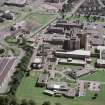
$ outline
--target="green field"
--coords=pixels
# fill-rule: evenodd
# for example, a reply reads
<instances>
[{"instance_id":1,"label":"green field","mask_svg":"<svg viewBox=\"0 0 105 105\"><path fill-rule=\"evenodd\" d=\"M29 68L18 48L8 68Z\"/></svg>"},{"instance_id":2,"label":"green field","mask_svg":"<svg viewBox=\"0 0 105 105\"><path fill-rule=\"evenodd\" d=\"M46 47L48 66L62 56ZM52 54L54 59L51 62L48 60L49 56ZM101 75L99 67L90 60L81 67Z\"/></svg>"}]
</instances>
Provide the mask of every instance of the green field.
<instances>
[{"instance_id":1,"label":"green field","mask_svg":"<svg viewBox=\"0 0 105 105\"><path fill-rule=\"evenodd\" d=\"M17 46L12 48L11 49L11 50L15 56L19 56L19 55L21 51Z\"/></svg>"},{"instance_id":2,"label":"green field","mask_svg":"<svg viewBox=\"0 0 105 105\"><path fill-rule=\"evenodd\" d=\"M89 80L92 81L90 80L95 81L101 81L105 82L105 71L98 71L95 73L91 74L81 77L80 79L85 80Z\"/></svg>"},{"instance_id":3,"label":"green field","mask_svg":"<svg viewBox=\"0 0 105 105\"><path fill-rule=\"evenodd\" d=\"M53 105L57 102L61 103L63 105L105 105L105 86L98 95L97 99L93 100L91 99L94 94L92 93L87 94L87 96L73 99L61 97L57 97L49 96L45 95L42 93L44 89L43 88L39 88L35 87L35 85L36 79L39 73L32 73L32 75L28 77L24 77L17 91L16 96L18 100L25 99L32 99L39 105L43 105L41 104L45 101L50 101L52 104Z\"/></svg>"},{"instance_id":4,"label":"green field","mask_svg":"<svg viewBox=\"0 0 105 105\"><path fill-rule=\"evenodd\" d=\"M71 68L78 68L82 66L72 65L63 64L59 64L55 66L57 67L56 68L59 70L64 70L69 68L73 69Z\"/></svg>"},{"instance_id":5,"label":"green field","mask_svg":"<svg viewBox=\"0 0 105 105\"><path fill-rule=\"evenodd\" d=\"M33 13L27 17L26 20L30 20L38 22L40 25L43 25L47 23L55 17L55 15L51 15L43 14Z\"/></svg>"},{"instance_id":6,"label":"green field","mask_svg":"<svg viewBox=\"0 0 105 105\"><path fill-rule=\"evenodd\" d=\"M17 39L13 36L7 36L5 39L6 42L12 44L17 43Z\"/></svg>"}]
</instances>

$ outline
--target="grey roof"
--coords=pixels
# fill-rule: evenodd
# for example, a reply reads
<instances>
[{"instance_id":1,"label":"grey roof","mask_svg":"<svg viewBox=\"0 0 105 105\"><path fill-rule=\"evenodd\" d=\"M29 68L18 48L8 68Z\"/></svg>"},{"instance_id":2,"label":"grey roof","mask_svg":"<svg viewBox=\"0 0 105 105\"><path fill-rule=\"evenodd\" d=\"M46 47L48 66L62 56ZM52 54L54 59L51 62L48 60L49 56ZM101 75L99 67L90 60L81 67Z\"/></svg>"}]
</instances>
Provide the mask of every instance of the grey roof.
<instances>
[{"instance_id":1,"label":"grey roof","mask_svg":"<svg viewBox=\"0 0 105 105\"><path fill-rule=\"evenodd\" d=\"M68 84L65 82L59 82L53 81L49 81L47 84L47 88L49 89L62 90L68 90Z\"/></svg>"},{"instance_id":2,"label":"grey roof","mask_svg":"<svg viewBox=\"0 0 105 105\"><path fill-rule=\"evenodd\" d=\"M100 45L104 45L104 41L103 36L101 33L92 33L90 37L90 40L91 44L96 46Z\"/></svg>"},{"instance_id":3,"label":"grey roof","mask_svg":"<svg viewBox=\"0 0 105 105\"><path fill-rule=\"evenodd\" d=\"M0 85L1 85L8 73L11 69L16 59L17 58L0 58Z\"/></svg>"},{"instance_id":4,"label":"grey roof","mask_svg":"<svg viewBox=\"0 0 105 105\"><path fill-rule=\"evenodd\" d=\"M102 60L103 58L105 61L105 51L104 49L101 53Z\"/></svg>"}]
</instances>

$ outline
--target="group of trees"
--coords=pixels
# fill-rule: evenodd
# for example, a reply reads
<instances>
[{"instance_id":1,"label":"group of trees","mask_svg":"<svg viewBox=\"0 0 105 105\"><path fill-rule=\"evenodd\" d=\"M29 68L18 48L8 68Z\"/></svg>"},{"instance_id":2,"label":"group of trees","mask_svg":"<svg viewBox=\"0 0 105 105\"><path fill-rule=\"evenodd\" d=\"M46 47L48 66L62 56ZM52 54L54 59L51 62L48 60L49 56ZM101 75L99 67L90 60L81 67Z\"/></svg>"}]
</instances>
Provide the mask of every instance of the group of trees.
<instances>
[{"instance_id":1,"label":"group of trees","mask_svg":"<svg viewBox=\"0 0 105 105\"><path fill-rule=\"evenodd\" d=\"M9 95L15 95L17 89L21 81L24 76L28 71L27 72L27 67L29 63L31 57L33 53L33 47L32 47L25 43L23 43L20 45L21 47L25 52L25 54L21 60L21 62L17 65L16 70L14 73L15 74L11 77L12 79L10 83L9 82L10 88Z\"/></svg>"},{"instance_id":2,"label":"group of trees","mask_svg":"<svg viewBox=\"0 0 105 105\"><path fill-rule=\"evenodd\" d=\"M16 101L18 100L14 97L11 97L11 98L7 96L0 96L0 105L39 105L37 103L32 100L28 100L28 101L24 99L20 101ZM52 105L50 101L46 101L41 104L42 105ZM63 105L60 103L55 103L55 105Z\"/></svg>"},{"instance_id":3,"label":"group of trees","mask_svg":"<svg viewBox=\"0 0 105 105\"><path fill-rule=\"evenodd\" d=\"M45 101L45 103L44 101L42 105L51 105L51 102L49 101ZM61 105L61 103L55 103L55 105Z\"/></svg>"},{"instance_id":4,"label":"group of trees","mask_svg":"<svg viewBox=\"0 0 105 105\"><path fill-rule=\"evenodd\" d=\"M97 98L98 97L98 93L95 93L92 98L93 100Z\"/></svg>"},{"instance_id":5,"label":"group of trees","mask_svg":"<svg viewBox=\"0 0 105 105\"><path fill-rule=\"evenodd\" d=\"M31 100L25 101L27 100L21 100L21 102L18 102L15 97L11 97L11 98L7 96L1 96L0 99L0 105L35 105L37 104L33 101Z\"/></svg>"},{"instance_id":6,"label":"group of trees","mask_svg":"<svg viewBox=\"0 0 105 105\"><path fill-rule=\"evenodd\" d=\"M62 8L62 11L66 12L70 12L72 7L73 7L73 2L77 2L79 0L68 0L67 3L64 4Z\"/></svg>"},{"instance_id":7,"label":"group of trees","mask_svg":"<svg viewBox=\"0 0 105 105\"><path fill-rule=\"evenodd\" d=\"M90 14L88 15L84 15L84 17L85 17L87 21L91 21L94 22L100 20L104 20L104 18L102 18L99 16L91 16Z\"/></svg>"},{"instance_id":8,"label":"group of trees","mask_svg":"<svg viewBox=\"0 0 105 105\"><path fill-rule=\"evenodd\" d=\"M3 54L5 51L5 49L0 49L0 54Z\"/></svg>"}]
</instances>

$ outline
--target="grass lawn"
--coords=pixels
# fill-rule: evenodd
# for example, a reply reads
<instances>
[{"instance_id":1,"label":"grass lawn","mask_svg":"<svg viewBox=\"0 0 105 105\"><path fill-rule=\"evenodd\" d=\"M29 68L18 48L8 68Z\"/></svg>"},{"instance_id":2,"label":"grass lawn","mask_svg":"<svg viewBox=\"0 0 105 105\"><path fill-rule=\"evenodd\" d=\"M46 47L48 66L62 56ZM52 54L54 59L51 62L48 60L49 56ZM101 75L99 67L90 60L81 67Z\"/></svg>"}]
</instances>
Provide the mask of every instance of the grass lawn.
<instances>
[{"instance_id":1,"label":"grass lawn","mask_svg":"<svg viewBox=\"0 0 105 105\"><path fill-rule=\"evenodd\" d=\"M39 14L35 13L37 14L33 13L32 14L28 16L26 20L30 19L35 21L39 23L41 25L43 25L47 23L56 16L54 15L49 15L45 14L47 15L43 14Z\"/></svg>"},{"instance_id":2,"label":"grass lawn","mask_svg":"<svg viewBox=\"0 0 105 105\"><path fill-rule=\"evenodd\" d=\"M105 94L105 86L98 96L97 99L93 100L90 98L94 95L93 94L89 94L85 97L75 98L76 99L64 98L63 96L61 97L57 97L49 96L45 95L42 93L44 89L43 88L39 88L35 87L36 78L38 77L39 73L32 73L32 75L28 77L24 77L17 91L16 96L18 100L25 99L33 99L37 104L38 105L43 105L41 104L45 101L50 101L52 104L53 105L57 102L61 103L63 105L105 105L105 100L104 102Z\"/></svg>"},{"instance_id":3,"label":"grass lawn","mask_svg":"<svg viewBox=\"0 0 105 105\"><path fill-rule=\"evenodd\" d=\"M13 36L7 36L5 39L6 42L12 44L13 44L17 43L17 39Z\"/></svg>"},{"instance_id":4,"label":"grass lawn","mask_svg":"<svg viewBox=\"0 0 105 105\"><path fill-rule=\"evenodd\" d=\"M15 56L19 56L20 53L20 51L21 53L20 48L16 47L15 48L11 48L11 50L14 54Z\"/></svg>"},{"instance_id":5,"label":"grass lawn","mask_svg":"<svg viewBox=\"0 0 105 105\"><path fill-rule=\"evenodd\" d=\"M72 65L63 64L59 64L55 66L57 67L56 68L59 70L63 70L71 68L72 69L73 68L77 68L82 66Z\"/></svg>"},{"instance_id":6,"label":"grass lawn","mask_svg":"<svg viewBox=\"0 0 105 105\"><path fill-rule=\"evenodd\" d=\"M97 81L101 81L105 82L105 71L97 71L96 73L90 74L82 77L79 79L86 80L90 80Z\"/></svg>"},{"instance_id":7,"label":"grass lawn","mask_svg":"<svg viewBox=\"0 0 105 105\"><path fill-rule=\"evenodd\" d=\"M91 65L95 66L95 65L97 58L92 57L92 60Z\"/></svg>"}]
</instances>

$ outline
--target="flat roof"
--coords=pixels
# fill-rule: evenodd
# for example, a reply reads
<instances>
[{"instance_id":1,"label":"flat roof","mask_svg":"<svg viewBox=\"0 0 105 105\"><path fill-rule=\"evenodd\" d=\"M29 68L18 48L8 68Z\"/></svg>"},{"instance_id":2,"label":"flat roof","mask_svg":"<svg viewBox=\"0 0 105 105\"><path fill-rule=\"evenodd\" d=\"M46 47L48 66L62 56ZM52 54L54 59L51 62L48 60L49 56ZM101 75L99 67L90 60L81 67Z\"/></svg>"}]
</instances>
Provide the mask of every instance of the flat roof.
<instances>
[{"instance_id":1,"label":"flat roof","mask_svg":"<svg viewBox=\"0 0 105 105\"><path fill-rule=\"evenodd\" d=\"M9 71L10 71L16 59L17 58L2 57L4 58L0 58L0 85L1 85Z\"/></svg>"},{"instance_id":2,"label":"flat roof","mask_svg":"<svg viewBox=\"0 0 105 105\"><path fill-rule=\"evenodd\" d=\"M47 88L62 89L63 88L68 89L68 84L65 82L52 81L49 81L47 84Z\"/></svg>"},{"instance_id":3,"label":"flat roof","mask_svg":"<svg viewBox=\"0 0 105 105\"><path fill-rule=\"evenodd\" d=\"M69 61L65 58L60 58L58 62L59 63L74 64L83 65L87 64L85 63L87 62L83 60L73 59L70 61Z\"/></svg>"},{"instance_id":4,"label":"flat roof","mask_svg":"<svg viewBox=\"0 0 105 105\"><path fill-rule=\"evenodd\" d=\"M35 58L33 62L36 63L42 63L42 59L40 58Z\"/></svg>"},{"instance_id":5,"label":"flat roof","mask_svg":"<svg viewBox=\"0 0 105 105\"><path fill-rule=\"evenodd\" d=\"M97 59L97 63L100 64L105 64L105 60L103 59Z\"/></svg>"},{"instance_id":6,"label":"flat roof","mask_svg":"<svg viewBox=\"0 0 105 105\"><path fill-rule=\"evenodd\" d=\"M56 53L61 54L65 54L78 55L83 55L90 56L91 54L91 52L87 50L73 50L75 51L71 51L63 52L57 51Z\"/></svg>"},{"instance_id":7,"label":"flat roof","mask_svg":"<svg viewBox=\"0 0 105 105\"><path fill-rule=\"evenodd\" d=\"M105 46L97 46L97 49L100 50L105 50Z\"/></svg>"}]
</instances>

